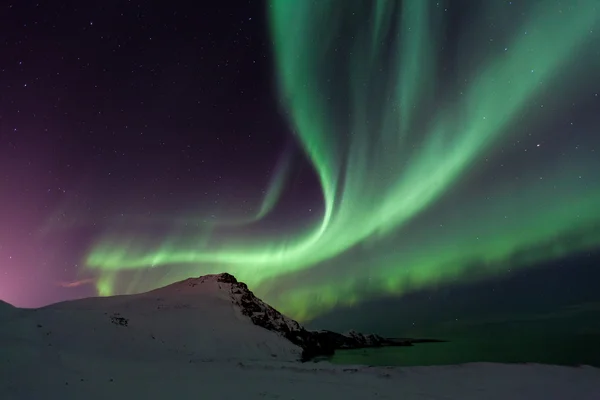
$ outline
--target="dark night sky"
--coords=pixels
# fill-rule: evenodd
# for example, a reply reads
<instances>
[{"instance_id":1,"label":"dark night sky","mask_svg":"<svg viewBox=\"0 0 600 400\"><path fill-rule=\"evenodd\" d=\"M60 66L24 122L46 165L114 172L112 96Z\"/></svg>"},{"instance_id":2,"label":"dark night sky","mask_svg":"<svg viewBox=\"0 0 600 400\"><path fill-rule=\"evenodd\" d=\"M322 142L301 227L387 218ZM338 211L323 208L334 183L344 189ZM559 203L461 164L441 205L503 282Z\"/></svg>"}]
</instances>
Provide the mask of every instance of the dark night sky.
<instances>
[{"instance_id":1,"label":"dark night sky","mask_svg":"<svg viewBox=\"0 0 600 400\"><path fill-rule=\"evenodd\" d=\"M153 2L13 1L0 5L0 299L27 308L95 294L134 293L193 275L227 270L251 283L259 295L296 317L332 328L428 333L447 328L453 321L468 324L536 318L543 315L560 318L600 311L599 273L600 217L599 135L600 113L597 34L591 28L580 38L569 30L547 41L556 30L544 17L560 2L500 2L488 9L460 1L430 7L444 18L430 58L404 50L396 65L390 45L382 40L385 55L375 59L369 89L348 90L365 56L350 45L372 21L368 3L336 4L325 14L331 24L306 17L286 26L284 17L262 1ZM381 93L394 84L410 88L412 81L423 94L406 147L395 149L384 110L393 101ZM291 248L318 226L330 201L335 212L319 244L297 257ZM583 0L563 15L565 27L587 24L597 29L600 18L583 21L590 0ZM389 36L420 26L398 2L386 11L407 20L387 27ZM435 110L454 110L444 126L462 127L443 136L433 129ZM481 122L495 112L510 122L494 130ZM528 44L536 54L529 65L518 41L538 33ZM474 79L489 64L491 81L516 81L516 87ZM244 245L265 256L245 267ZM413 58L420 64L416 79L402 75ZM368 135L361 131L356 103L364 105ZM324 191L333 176L344 176L329 199ZM467 134L470 128L495 140L490 146ZM267 8L280 23L277 33L270 33ZM453 105L469 93L473 96L458 113ZM418 87L430 66L433 78ZM430 81L441 82L431 91L423 87ZM527 86L539 70L540 82ZM265 205L269 216L255 217ZM570 57L578 62L559 64ZM282 240L276 251L273 238Z\"/></svg>"},{"instance_id":2,"label":"dark night sky","mask_svg":"<svg viewBox=\"0 0 600 400\"><path fill-rule=\"evenodd\" d=\"M289 139L285 122L279 115L275 98L263 7L259 2L229 2L198 8L194 2L180 2L179 6L124 1L106 2L18 2L2 10L2 51L0 113L2 189L2 297L24 305L55 301L71 295L53 287L53 283L75 280L79 254L101 220L123 213L156 214L219 202L222 196L236 197L253 185L265 186L281 152ZM61 219L61 215L52 215L67 202L71 208L85 208L88 228L74 236L60 232L47 237L42 231L49 218Z\"/></svg>"}]
</instances>

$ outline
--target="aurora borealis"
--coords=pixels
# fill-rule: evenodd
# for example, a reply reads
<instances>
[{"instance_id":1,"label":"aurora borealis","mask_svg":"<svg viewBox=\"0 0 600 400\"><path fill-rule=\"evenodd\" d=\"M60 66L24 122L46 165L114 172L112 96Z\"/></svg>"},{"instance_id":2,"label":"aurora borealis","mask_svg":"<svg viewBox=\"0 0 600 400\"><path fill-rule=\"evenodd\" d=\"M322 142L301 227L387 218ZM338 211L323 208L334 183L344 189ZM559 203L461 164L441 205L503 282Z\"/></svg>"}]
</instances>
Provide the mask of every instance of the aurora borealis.
<instances>
[{"instance_id":1,"label":"aurora borealis","mask_svg":"<svg viewBox=\"0 0 600 400\"><path fill-rule=\"evenodd\" d=\"M132 174L115 186L96 178L104 168L128 170L127 164L136 164L135 155L115 168L105 160L76 181L77 196L63 196L38 225L41 241L60 234L86 236L85 245L79 246L75 281L93 282L99 295L140 292L192 276L227 271L249 284L258 295L291 316L305 321L341 306L350 306L383 296L396 297L478 279L487 280L600 247L600 57L600 4L597 0L549 1L489 1L474 7L467 2L399 1L308 1L274 0L262 5L270 74L253 92L268 92L274 100L260 113L284 116L281 128L261 127L284 146L263 146L270 156L245 151L238 138L249 134L251 123L237 125L234 133L224 133L215 121L210 129L198 124L179 136L220 136L219 145L245 154L243 161L225 151L211 162L210 174L231 176L220 191L227 200L201 201L205 181L165 182L179 200L158 200L154 206L136 204L133 187L145 193L148 187ZM174 126L168 102L194 98L193 89L181 89L180 93L165 94L160 107L140 113L164 112L169 122L156 128L138 120L139 132L155 129L156 141ZM144 176L190 167L175 156L161 160L160 167ZM146 145L138 152L146 164L161 156ZM115 148L123 122L105 146ZM196 112L207 116L205 104ZM254 114L249 112L242 117L250 122ZM201 166L198 175L210 173Z\"/></svg>"}]
</instances>

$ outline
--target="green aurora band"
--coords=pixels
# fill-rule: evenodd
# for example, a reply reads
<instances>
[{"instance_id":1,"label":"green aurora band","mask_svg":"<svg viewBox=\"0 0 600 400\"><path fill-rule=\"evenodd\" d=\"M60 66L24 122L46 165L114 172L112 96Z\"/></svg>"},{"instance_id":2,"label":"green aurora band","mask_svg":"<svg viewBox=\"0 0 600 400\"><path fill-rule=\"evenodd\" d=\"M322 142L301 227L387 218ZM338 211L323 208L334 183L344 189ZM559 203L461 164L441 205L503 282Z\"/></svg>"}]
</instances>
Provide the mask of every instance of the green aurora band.
<instances>
[{"instance_id":1,"label":"green aurora band","mask_svg":"<svg viewBox=\"0 0 600 400\"><path fill-rule=\"evenodd\" d=\"M340 305L349 305L383 295L397 295L424 288L495 275L600 245L600 162L590 153L575 161L571 159L524 163L518 178L498 171L501 157L514 150L515 144L527 142L534 149L557 110L568 107L582 87L577 87L599 66L598 39L600 12L598 0L539 1L518 21L507 10L507 2L481 2L478 21L465 28L455 52L452 80L436 58L442 45L446 23L443 3L420 0L392 1L317 1L271 0L268 6L281 101L301 146L312 163L322 187L324 206L319 220L309 229L299 229L295 235L257 236L250 239L244 233L219 235L219 223L204 227L195 235L173 232L157 242L140 235L123 235L116 229L108 230L89 251L85 266L98 274L98 292L104 296L117 292L130 293L163 285L192 275L228 271L249 284L261 296L291 316L304 321ZM256 223L276 205L286 173L275 177L257 217L243 224ZM505 34L488 26L491 19L494 26L515 26ZM522 126L535 126L539 136L532 138ZM147 275L162 268L161 276Z\"/></svg>"}]
</instances>

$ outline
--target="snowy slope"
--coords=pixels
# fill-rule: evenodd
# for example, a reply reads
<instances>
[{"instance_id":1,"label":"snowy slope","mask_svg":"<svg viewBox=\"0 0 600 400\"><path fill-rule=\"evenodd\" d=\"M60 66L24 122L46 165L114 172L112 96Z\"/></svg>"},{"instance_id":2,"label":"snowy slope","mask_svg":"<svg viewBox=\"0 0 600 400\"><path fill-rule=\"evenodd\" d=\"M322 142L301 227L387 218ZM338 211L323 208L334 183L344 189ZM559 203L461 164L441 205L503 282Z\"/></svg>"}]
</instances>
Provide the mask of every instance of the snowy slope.
<instances>
[{"instance_id":1,"label":"snowy slope","mask_svg":"<svg viewBox=\"0 0 600 400\"><path fill-rule=\"evenodd\" d=\"M592 368L575 368L533 365L475 364L445 367L387 368L349 367L297 362L302 350L284 337L298 337L302 340L311 340L311 334L294 321L285 317L253 295L244 284L227 274L190 279L140 295L87 299L61 303L35 310L24 310L0 303L0 400L41 399L231 399L242 397L248 399L459 399L600 399L600 370ZM365 340L363 335L353 333L357 340Z\"/></svg>"},{"instance_id":2,"label":"snowy slope","mask_svg":"<svg viewBox=\"0 0 600 400\"><path fill-rule=\"evenodd\" d=\"M4 318L6 318L14 313L16 309L15 307L5 302L0 300L0 320Z\"/></svg>"},{"instance_id":3,"label":"snowy slope","mask_svg":"<svg viewBox=\"0 0 600 400\"><path fill-rule=\"evenodd\" d=\"M180 282L145 294L104 298L93 298L60 303L36 310L22 310L18 317L6 321L0 329L0 340L9 337L44 347L46 352L53 351L116 358L134 358L150 361L162 359L166 355L187 361L197 359L214 360L260 360L271 359L298 360L302 350L275 333L254 325L233 303L226 286L213 276Z\"/></svg>"},{"instance_id":4,"label":"snowy slope","mask_svg":"<svg viewBox=\"0 0 600 400\"><path fill-rule=\"evenodd\" d=\"M247 317L256 325L277 333L291 342L302 348L302 360L306 361L318 356L327 355L332 355L336 349L344 349L385 346L397 346L410 345L409 342L383 338L374 334L366 335L353 331L344 334L328 331L311 331L307 330L297 322L285 316L278 311L255 296L245 283L237 281L235 277L226 273L215 275L209 275L198 278L192 278L174 285L176 287L191 287L202 286L215 280L218 282L219 295L225 298L229 298L239 312Z\"/></svg>"}]
</instances>

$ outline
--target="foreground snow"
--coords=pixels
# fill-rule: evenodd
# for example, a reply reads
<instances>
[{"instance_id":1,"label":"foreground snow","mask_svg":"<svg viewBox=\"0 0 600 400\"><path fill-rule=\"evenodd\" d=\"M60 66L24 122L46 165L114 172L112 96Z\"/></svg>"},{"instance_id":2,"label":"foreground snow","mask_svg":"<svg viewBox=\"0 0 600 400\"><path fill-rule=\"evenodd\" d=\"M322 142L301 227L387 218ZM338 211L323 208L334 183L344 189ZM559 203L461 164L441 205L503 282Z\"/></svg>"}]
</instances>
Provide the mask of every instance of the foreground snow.
<instances>
[{"instance_id":1,"label":"foreground snow","mask_svg":"<svg viewBox=\"0 0 600 400\"><path fill-rule=\"evenodd\" d=\"M600 370L589 367L576 368L536 365L471 364L454 366L397 368L380 368L336 366L325 363L297 363L301 349L276 333L255 325L230 290L231 286L214 277L182 282L144 294L67 302L36 310L21 310L0 302L0 400L45 399L231 399L241 397L245 399L463 399L600 399ZM254 304L255 313L278 319L269 325L290 326L297 323L263 310L268 305Z\"/></svg>"},{"instance_id":2,"label":"foreground snow","mask_svg":"<svg viewBox=\"0 0 600 400\"><path fill-rule=\"evenodd\" d=\"M184 363L167 360L150 363L109 359L99 356L94 358L63 355L56 359L39 354L38 362L6 367L0 376L0 398L5 400L20 399L150 399L321 399L445 399L546 399L563 399L596 400L600 398L600 372L590 367L576 368L536 365L471 364L459 366L395 368L341 367L324 364L261 363L201 362Z\"/></svg>"}]
</instances>

